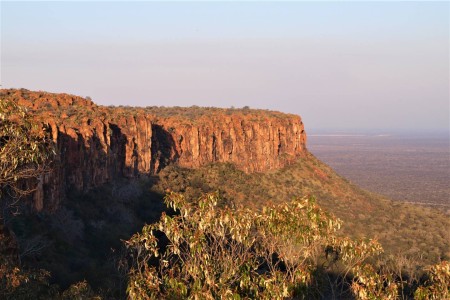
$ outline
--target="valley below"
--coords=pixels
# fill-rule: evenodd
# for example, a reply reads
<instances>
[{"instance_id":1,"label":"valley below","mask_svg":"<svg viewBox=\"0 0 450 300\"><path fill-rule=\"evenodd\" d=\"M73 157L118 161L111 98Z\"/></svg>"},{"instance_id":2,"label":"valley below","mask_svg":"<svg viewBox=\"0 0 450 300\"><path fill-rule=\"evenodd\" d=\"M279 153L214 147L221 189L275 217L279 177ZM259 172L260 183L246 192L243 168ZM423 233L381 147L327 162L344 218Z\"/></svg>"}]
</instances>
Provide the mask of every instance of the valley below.
<instances>
[{"instance_id":1,"label":"valley below","mask_svg":"<svg viewBox=\"0 0 450 300\"><path fill-rule=\"evenodd\" d=\"M340 174L362 188L385 196L395 200L431 206L450 212L450 142L448 133L418 133L408 132L386 133L362 132L358 134L346 132L316 131L312 130L308 136L308 149Z\"/></svg>"}]
</instances>

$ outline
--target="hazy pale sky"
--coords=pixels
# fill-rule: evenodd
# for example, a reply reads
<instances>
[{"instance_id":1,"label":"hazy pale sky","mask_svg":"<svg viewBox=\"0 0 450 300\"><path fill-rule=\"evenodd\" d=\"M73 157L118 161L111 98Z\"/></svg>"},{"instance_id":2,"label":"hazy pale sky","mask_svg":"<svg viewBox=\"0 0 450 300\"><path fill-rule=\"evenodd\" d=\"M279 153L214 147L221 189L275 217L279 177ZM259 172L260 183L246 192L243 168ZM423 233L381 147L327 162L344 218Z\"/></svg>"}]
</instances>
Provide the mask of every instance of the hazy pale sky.
<instances>
[{"instance_id":1,"label":"hazy pale sky","mask_svg":"<svg viewBox=\"0 0 450 300\"><path fill-rule=\"evenodd\" d=\"M203 106L267 108L301 115L307 128L449 129L449 2L164 2L7 2L1 1L1 87L71 93L90 97L98 104L108 105L159 106Z\"/></svg>"}]
</instances>

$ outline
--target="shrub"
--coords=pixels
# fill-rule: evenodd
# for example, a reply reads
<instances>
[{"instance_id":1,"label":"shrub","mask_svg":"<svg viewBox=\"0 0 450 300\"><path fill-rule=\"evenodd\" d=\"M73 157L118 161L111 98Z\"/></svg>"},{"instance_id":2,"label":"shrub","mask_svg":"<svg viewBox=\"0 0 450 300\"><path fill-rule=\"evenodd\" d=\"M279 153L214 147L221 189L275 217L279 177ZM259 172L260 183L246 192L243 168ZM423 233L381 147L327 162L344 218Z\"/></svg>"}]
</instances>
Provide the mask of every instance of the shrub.
<instances>
[{"instance_id":1,"label":"shrub","mask_svg":"<svg viewBox=\"0 0 450 300\"><path fill-rule=\"evenodd\" d=\"M82 281L71 285L68 289L63 292L61 296L61 299L68 300L76 300L83 299L96 300L100 300L101 298L94 293L89 285L86 281Z\"/></svg>"},{"instance_id":2,"label":"shrub","mask_svg":"<svg viewBox=\"0 0 450 300\"><path fill-rule=\"evenodd\" d=\"M128 294L131 299L148 299L161 298L178 299L182 298L205 299L225 298L229 299L254 298L262 299L303 298L319 297L321 278L318 278L318 263L322 258L327 261L323 265L332 266L339 260L344 266L341 276L345 278L351 271L355 276L350 289L358 296L364 299L364 295L382 298L396 293L396 285L385 285L389 278L379 277L367 263L366 259L381 252L383 248L375 241L364 242L337 237L336 232L340 227L341 222L318 207L313 198L295 199L289 203L264 207L260 212L242 208L218 207L218 193L204 195L196 202L188 202L182 194L170 193L165 198L166 204L178 213L174 216L163 214L159 222L144 227L141 233L135 234L126 244L131 253L133 264L129 273ZM374 280L378 280L376 285L368 284Z\"/></svg>"},{"instance_id":3,"label":"shrub","mask_svg":"<svg viewBox=\"0 0 450 300\"><path fill-rule=\"evenodd\" d=\"M43 173L49 170L49 165L50 161L55 154L54 146L51 140L46 127L35 123L31 118L26 109L21 107L15 102L11 100L0 99L0 199L4 200L3 193L6 193L13 198L17 199L24 195L28 194L34 190L36 181Z\"/></svg>"},{"instance_id":4,"label":"shrub","mask_svg":"<svg viewBox=\"0 0 450 300\"><path fill-rule=\"evenodd\" d=\"M442 262L431 267L429 273L429 279L424 286L418 287L414 295L416 299L450 299L450 263L447 261L442 261Z\"/></svg>"}]
</instances>

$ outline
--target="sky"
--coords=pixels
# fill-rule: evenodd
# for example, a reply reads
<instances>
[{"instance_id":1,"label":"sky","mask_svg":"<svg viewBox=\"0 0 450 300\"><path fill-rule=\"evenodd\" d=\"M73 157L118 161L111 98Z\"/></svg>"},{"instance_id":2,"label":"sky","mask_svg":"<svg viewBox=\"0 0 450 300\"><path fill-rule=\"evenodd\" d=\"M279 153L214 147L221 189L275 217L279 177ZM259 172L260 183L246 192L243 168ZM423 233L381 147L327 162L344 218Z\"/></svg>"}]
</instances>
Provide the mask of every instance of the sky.
<instances>
[{"instance_id":1,"label":"sky","mask_svg":"<svg viewBox=\"0 0 450 300\"><path fill-rule=\"evenodd\" d=\"M450 4L446 2L191 2L9 2L1 1L1 39L0 80L3 88L22 88L87 96L100 105L162 106L191 106L244 107L268 109L301 115L307 129L364 129L448 130L450 126L449 116L450 94L449 62L449 22Z\"/></svg>"}]
</instances>

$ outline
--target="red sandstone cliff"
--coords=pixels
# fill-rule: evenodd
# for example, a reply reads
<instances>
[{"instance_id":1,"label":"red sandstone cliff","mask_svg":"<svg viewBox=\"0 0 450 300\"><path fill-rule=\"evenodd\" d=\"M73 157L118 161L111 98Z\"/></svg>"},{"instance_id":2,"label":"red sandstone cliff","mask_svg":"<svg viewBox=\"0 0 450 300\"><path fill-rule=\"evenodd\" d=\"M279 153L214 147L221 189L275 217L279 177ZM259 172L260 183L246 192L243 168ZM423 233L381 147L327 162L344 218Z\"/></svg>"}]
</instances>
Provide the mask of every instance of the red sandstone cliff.
<instances>
[{"instance_id":1,"label":"red sandstone cliff","mask_svg":"<svg viewBox=\"0 0 450 300\"><path fill-rule=\"evenodd\" d=\"M59 154L54 171L43 178L34 196L36 209L56 206L67 190L85 191L119 177L135 177L145 174L154 174L168 164L176 163L184 167L194 168L213 162L232 162L239 168L247 172L260 172L282 167L292 162L305 151L306 137L303 124L299 116L259 110L246 110L206 108L140 108L106 107L95 105L92 101L66 94L56 94L23 90L0 90L1 99L9 98L28 108L38 121L49 124Z\"/></svg>"}]
</instances>

